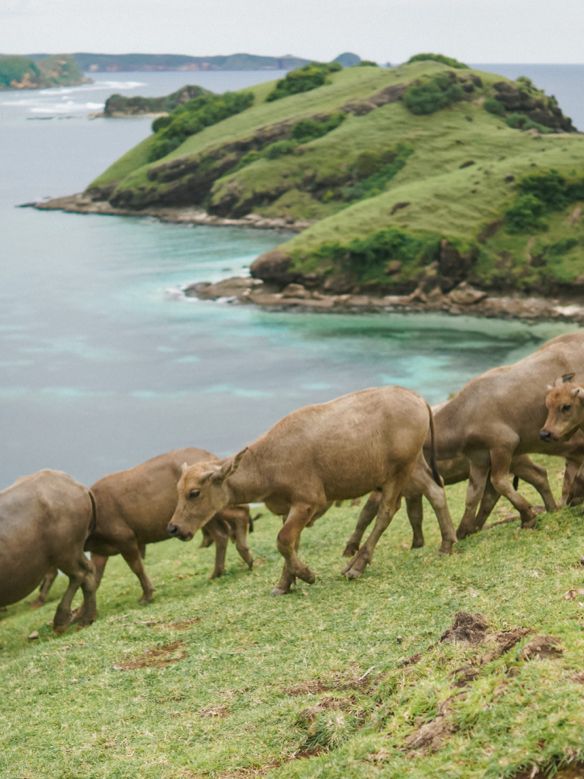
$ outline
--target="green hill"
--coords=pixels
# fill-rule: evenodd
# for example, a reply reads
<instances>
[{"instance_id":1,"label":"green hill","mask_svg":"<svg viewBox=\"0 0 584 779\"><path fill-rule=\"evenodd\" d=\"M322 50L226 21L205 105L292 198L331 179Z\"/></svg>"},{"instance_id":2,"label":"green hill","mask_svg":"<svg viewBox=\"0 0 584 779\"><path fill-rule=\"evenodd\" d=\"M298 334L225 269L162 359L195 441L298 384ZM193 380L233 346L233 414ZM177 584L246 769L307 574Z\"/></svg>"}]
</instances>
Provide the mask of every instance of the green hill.
<instances>
[{"instance_id":1,"label":"green hill","mask_svg":"<svg viewBox=\"0 0 584 779\"><path fill-rule=\"evenodd\" d=\"M8 55L0 55L0 89L33 89L75 85L81 84L87 81L71 55L49 55L38 61L28 56Z\"/></svg>"},{"instance_id":2,"label":"green hill","mask_svg":"<svg viewBox=\"0 0 584 779\"><path fill-rule=\"evenodd\" d=\"M209 105L186 103L161 124L154 124L156 132L117 161L88 188L92 198L108 200L113 207L138 210L160 206L198 206L222 217L242 217L250 213L312 224L305 231L253 265L254 275L276 282L307 281L338 291L408 292L430 274L447 290L465 279L489 289L551 291L583 286L584 224L584 139L562 113L554 98L546 96L524 77L514 82L494 74L473 70L450 58L422 54L401 66L387 70L368 63L344 70L337 64L304 66L276 84L263 84L234 96L212 97Z\"/></svg>"},{"instance_id":3,"label":"green hill","mask_svg":"<svg viewBox=\"0 0 584 779\"><path fill-rule=\"evenodd\" d=\"M274 540L282 521L264 513L249 540L258 564L249 573L230 545L225 578L208 582L214 551L172 541L149 546L145 564L157 589L152 605L139 606L140 585L120 557L111 559L98 595L98 621L89 628L54 637L49 625L66 580L60 576L49 603L38 612L23 601L0 614L0 773L1 777L191 779L271 777L344 779L379 778L520 779L576 779L584 762L584 680L583 581L584 523L578 509L540 516L535 531L520 530L518 520L486 530L457 544L451 557L440 556L437 524L430 512L425 520L426 548L409 550L411 535L402 509L379 543L373 563L359 581L349 583L341 575L343 546L355 523L357 509L346 507L332 510L303 535L302 554L319 576L312 587L301 583L291 595L275 599L268 594L282 567ZM463 512L465 484L446 488L454 519ZM460 611L485 616L461 627L445 635ZM553 484L559 488L559 472L553 468ZM508 503L495 518L506 518ZM26 641L36 629L40 637Z\"/></svg>"}]
</instances>

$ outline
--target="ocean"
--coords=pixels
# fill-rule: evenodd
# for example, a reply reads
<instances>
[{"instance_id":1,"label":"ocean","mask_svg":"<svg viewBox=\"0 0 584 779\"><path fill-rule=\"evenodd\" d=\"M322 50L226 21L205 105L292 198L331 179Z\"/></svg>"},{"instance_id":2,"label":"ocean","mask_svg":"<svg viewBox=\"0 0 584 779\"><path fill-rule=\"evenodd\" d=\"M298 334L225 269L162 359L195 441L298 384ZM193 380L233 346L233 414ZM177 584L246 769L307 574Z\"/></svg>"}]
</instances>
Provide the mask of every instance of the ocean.
<instances>
[{"instance_id":1,"label":"ocean","mask_svg":"<svg viewBox=\"0 0 584 779\"><path fill-rule=\"evenodd\" d=\"M224 227L194 227L163 224L151 219L75 215L18 208L24 202L81 191L104 168L149 133L150 119L89 120L111 93L165 95L189 82L219 91L238 88L281 75L264 71L256 73L128 73L94 77L96 83L73 88L0 93L0 222L2 229L0 304L0 427L3 453L0 462L0 486L43 467L63 469L88 484L107 472L132 465L171 448L192 444L225 455L242 447L284 414L304 404L322 401L366 386L396 383L417 390L433 403L444 399L467 379L492 366L517 359L567 326L407 314L331 315L264 312L248 307L184 299L179 290L186 283L245 272L253 258L287 238L285 234ZM515 68L554 93L579 126L584 127L583 103L584 66L495 66L503 73Z\"/></svg>"}]
</instances>

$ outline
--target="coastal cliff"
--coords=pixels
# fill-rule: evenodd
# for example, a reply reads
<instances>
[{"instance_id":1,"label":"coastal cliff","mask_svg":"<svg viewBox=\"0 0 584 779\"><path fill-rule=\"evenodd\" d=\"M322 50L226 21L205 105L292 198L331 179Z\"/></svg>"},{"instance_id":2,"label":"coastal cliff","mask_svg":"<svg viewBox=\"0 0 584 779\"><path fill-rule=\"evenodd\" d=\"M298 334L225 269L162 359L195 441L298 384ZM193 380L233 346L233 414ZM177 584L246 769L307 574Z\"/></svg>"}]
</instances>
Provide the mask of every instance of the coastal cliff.
<instances>
[{"instance_id":1,"label":"coastal cliff","mask_svg":"<svg viewBox=\"0 0 584 779\"><path fill-rule=\"evenodd\" d=\"M49 55L36 58L24 56L0 55L0 89L35 89L62 86L72 86L86 83L91 80L86 78L70 55Z\"/></svg>"},{"instance_id":2,"label":"coastal cliff","mask_svg":"<svg viewBox=\"0 0 584 779\"><path fill-rule=\"evenodd\" d=\"M524 77L515 81L472 69L449 58L428 54L393 69L368 64L343 70L338 64L313 64L291 72L283 79L241 92L204 96L188 102L154 124L152 135L121 158L87 188L80 210L140 214L162 211L196 211L217 222L289 226L302 232L252 264L252 276L281 290L292 282L326 294L427 295L432 289L445 296L464 282L494 294L573 294L584 291L584 140L555 102Z\"/></svg>"}]
</instances>

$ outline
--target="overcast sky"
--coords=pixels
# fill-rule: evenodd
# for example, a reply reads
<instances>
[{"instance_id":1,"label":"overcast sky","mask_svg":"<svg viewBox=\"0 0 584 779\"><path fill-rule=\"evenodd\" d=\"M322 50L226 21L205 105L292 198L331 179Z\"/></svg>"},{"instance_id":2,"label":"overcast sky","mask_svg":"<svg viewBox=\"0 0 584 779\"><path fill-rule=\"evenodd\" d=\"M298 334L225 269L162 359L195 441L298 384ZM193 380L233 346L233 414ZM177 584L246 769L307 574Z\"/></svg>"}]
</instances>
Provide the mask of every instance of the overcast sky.
<instances>
[{"instance_id":1,"label":"overcast sky","mask_svg":"<svg viewBox=\"0 0 584 779\"><path fill-rule=\"evenodd\" d=\"M419 51L437 51L471 62L554 62L563 63L584 62L584 0L0 0L0 53L65 52L80 51L177 53L200 55L240 52L275 55L290 53L305 57L326 60L348 50L379 62L400 62Z\"/></svg>"}]
</instances>

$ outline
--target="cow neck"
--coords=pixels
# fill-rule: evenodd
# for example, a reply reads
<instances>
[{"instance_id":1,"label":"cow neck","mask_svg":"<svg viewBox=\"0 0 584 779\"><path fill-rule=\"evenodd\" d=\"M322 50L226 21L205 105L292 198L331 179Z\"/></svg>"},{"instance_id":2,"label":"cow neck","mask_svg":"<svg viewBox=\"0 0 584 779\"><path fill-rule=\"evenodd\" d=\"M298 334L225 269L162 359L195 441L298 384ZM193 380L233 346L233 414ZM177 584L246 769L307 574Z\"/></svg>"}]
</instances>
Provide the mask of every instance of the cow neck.
<instances>
[{"instance_id":1,"label":"cow neck","mask_svg":"<svg viewBox=\"0 0 584 779\"><path fill-rule=\"evenodd\" d=\"M263 499L268 492L266 481L263 477L252 451L248 450L237 469L226 481L226 485L229 491L230 499L230 505L238 505L256 501Z\"/></svg>"}]
</instances>

